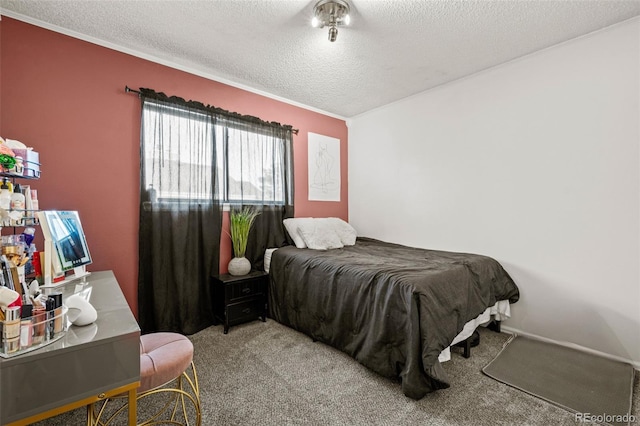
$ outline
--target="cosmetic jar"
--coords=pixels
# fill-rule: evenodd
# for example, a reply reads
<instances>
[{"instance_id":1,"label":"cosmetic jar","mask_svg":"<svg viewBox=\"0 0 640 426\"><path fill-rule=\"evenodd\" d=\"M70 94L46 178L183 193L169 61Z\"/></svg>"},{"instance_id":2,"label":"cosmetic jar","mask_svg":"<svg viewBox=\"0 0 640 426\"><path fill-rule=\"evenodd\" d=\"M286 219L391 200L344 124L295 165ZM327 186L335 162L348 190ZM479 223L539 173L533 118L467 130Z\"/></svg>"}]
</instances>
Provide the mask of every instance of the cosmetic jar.
<instances>
[{"instance_id":1,"label":"cosmetic jar","mask_svg":"<svg viewBox=\"0 0 640 426\"><path fill-rule=\"evenodd\" d=\"M14 306L12 307L8 307L5 311L5 318L3 330L4 350L5 353L11 353L20 349L20 334L21 306Z\"/></svg>"}]
</instances>

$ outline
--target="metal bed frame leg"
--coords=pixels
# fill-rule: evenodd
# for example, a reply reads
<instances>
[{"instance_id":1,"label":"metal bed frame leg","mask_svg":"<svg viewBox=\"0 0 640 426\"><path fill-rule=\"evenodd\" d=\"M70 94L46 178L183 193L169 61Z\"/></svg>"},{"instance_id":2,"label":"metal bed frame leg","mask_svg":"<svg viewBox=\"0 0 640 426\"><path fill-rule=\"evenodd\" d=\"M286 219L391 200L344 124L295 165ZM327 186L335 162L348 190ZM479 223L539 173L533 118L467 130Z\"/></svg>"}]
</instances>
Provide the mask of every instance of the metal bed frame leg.
<instances>
[{"instance_id":1,"label":"metal bed frame leg","mask_svg":"<svg viewBox=\"0 0 640 426\"><path fill-rule=\"evenodd\" d=\"M470 338L465 339L463 349L463 357L466 358L470 358L471 354L471 341L472 337L468 337Z\"/></svg>"},{"instance_id":2,"label":"metal bed frame leg","mask_svg":"<svg viewBox=\"0 0 640 426\"><path fill-rule=\"evenodd\" d=\"M487 326L487 328L495 332L500 333L501 331L501 322L497 320L493 319Z\"/></svg>"}]
</instances>

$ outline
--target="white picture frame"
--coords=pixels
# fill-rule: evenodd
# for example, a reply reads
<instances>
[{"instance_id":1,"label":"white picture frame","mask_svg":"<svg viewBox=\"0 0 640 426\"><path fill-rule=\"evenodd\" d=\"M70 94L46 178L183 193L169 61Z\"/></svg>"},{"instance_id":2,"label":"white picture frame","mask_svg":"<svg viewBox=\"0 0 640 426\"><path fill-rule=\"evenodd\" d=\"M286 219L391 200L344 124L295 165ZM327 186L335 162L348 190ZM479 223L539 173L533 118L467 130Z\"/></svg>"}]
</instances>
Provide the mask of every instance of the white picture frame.
<instances>
[{"instance_id":1,"label":"white picture frame","mask_svg":"<svg viewBox=\"0 0 640 426\"><path fill-rule=\"evenodd\" d=\"M308 200L313 201L321 201L340 202L341 176L340 164L340 139L309 132L308 135Z\"/></svg>"}]
</instances>

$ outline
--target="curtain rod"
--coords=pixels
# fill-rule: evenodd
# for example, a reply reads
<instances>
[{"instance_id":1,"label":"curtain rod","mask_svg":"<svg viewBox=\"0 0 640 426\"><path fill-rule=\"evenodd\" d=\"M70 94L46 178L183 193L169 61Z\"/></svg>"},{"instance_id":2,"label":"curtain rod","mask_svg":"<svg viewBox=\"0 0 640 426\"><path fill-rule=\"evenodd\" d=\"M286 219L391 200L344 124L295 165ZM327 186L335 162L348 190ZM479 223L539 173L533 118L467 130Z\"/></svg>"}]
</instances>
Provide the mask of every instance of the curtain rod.
<instances>
[{"instance_id":1,"label":"curtain rod","mask_svg":"<svg viewBox=\"0 0 640 426\"><path fill-rule=\"evenodd\" d=\"M125 92L127 93L131 92L136 94L141 96L142 92L131 88L125 85ZM297 135L299 132L299 130L297 129L292 128L291 131L292 133ZM231 113L234 114L236 113Z\"/></svg>"}]
</instances>

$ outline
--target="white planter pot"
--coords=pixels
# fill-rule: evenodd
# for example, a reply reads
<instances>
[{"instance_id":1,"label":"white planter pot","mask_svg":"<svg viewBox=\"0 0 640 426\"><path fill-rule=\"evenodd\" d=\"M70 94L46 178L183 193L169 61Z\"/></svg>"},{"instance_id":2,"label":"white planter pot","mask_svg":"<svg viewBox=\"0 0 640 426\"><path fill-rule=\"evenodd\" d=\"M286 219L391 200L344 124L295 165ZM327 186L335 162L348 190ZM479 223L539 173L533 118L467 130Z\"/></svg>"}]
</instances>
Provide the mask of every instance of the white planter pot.
<instances>
[{"instance_id":1,"label":"white planter pot","mask_svg":"<svg viewBox=\"0 0 640 426\"><path fill-rule=\"evenodd\" d=\"M236 276L246 275L250 272L251 268L251 264L249 260L245 257L237 258L239 257L235 257L228 263L228 270L229 274Z\"/></svg>"}]
</instances>

